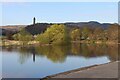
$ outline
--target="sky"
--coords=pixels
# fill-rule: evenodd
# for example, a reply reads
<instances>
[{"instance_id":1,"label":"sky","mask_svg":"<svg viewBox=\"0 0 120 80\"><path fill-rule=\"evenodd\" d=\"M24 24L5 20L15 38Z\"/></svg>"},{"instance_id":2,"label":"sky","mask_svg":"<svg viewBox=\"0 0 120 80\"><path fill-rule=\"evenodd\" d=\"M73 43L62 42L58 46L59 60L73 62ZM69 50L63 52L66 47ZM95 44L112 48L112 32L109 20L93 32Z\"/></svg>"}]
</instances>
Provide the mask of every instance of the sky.
<instances>
[{"instance_id":1,"label":"sky","mask_svg":"<svg viewBox=\"0 0 120 80\"><path fill-rule=\"evenodd\" d=\"M119 0L0 0L0 2L119 2Z\"/></svg>"},{"instance_id":2,"label":"sky","mask_svg":"<svg viewBox=\"0 0 120 80\"><path fill-rule=\"evenodd\" d=\"M103 23L117 23L118 21L118 3L116 2L18 2L10 2L6 3L2 3L2 8L0 8L0 14L2 18L0 25L25 25L32 24L32 18L35 17L38 23L55 23L72 22L80 22L97 21Z\"/></svg>"}]
</instances>

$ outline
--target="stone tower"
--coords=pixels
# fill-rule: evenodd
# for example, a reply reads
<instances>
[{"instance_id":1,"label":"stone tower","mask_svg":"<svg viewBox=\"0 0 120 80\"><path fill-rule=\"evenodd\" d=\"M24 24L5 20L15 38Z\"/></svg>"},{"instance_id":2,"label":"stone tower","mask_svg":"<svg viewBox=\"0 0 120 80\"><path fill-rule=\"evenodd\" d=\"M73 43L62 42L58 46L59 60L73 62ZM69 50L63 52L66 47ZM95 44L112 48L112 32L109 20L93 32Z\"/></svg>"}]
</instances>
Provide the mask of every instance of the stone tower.
<instances>
[{"instance_id":1,"label":"stone tower","mask_svg":"<svg viewBox=\"0 0 120 80\"><path fill-rule=\"evenodd\" d=\"M33 25L35 25L35 22L36 20L34 16L33 21Z\"/></svg>"}]
</instances>

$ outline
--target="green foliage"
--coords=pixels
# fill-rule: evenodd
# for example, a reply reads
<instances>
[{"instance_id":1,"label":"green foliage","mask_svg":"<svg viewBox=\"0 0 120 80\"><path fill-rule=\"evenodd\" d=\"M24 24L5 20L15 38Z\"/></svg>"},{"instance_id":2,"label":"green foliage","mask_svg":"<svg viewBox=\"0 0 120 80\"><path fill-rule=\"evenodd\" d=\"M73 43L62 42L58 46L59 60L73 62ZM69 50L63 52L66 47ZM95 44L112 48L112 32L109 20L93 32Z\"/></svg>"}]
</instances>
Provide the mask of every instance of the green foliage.
<instances>
[{"instance_id":1,"label":"green foliage","mask_svg":"<svg viewBox=\"0 0 120 80\"><path fill-rule=\"evenodd\" d=\"M118 29L120 29L118 26L120 25L116 24L113 24L109 27L106 29L104 29L98 26L94 27L88 26L84 26L81 28L80 29L76 28L75 27L71 29L66 27L66 26L62 24L58 25L59 24L56 24L52 25L48 28L47 29L44 33L38 34L35 38L36 41L38 41L43 44L47 44L62 45L69 44L71 40L74 41L86 40L87 41L91 43L96 43L94 42L99 41L106 42L108 40L113 40L117 41L119 37L118 35L119 33L118 34ZM25 30L26 29L21 29L19 33L13 35L14 40L18 40L22 42L22 44L25 44L31 40L32 40L32 35Z\"/></svg>"},{"instance_id":2,"label":"green foliage","mask_svg":"<svg viewBox=\"0 0 120 80\"><path fill-rule=\"evenodd\" d=\"M52 27L47 28L47 30L42 34L37 35L36 41L37 40L41 42L39 43L43 43L54 44L61 44L59 45L63 44L67 44L69 42L68 38L69 40L69 37L67 29L64 25L60 24L62 25L55 24L51 26Z\"/></svg>"},{"instance_id":3,"label":"green foliage","mask_svg":"<svg viewBox=\"0 0 120 80\"><path fill-rule=\"evenodd\" d=\"M83 40L87 39L90 32L89 28L87 27L83 27L82 32L82 39L85 39Z\"/></svg>"},{"instance_id":4,"label":"green foliage","mask_svg":"<svg viewBox=\"0 0 120 80\"><path fill-rule=\"evenodd\" d=\"M14 40L19 40L19 34L14 34L13 37Z\"/></svg>"},{"instance_id":5,"label":"green foliage","mask_svg":"<svg viewBox=\"0 0 120 80\"><path fill-rule=\"evenodd\" d=\"M13 36L14 40L19 40L23 45L28 43L28 42L32 40L32 35L25 30L26 29L21 29L20 32L14 35Z\"/></svg>"},{"instance_id":6,"label":"green foliage","mask_svg":"<svg viewBox=\"0 0 120 80\"><path fill-rule=\"evenodd\" d=\"M35 40L41 42L39 43L48 44L50 43L50 40L49 35L45 34L38 34Z\"/></svg>"},{"instance_id":7,"label":"green foliage","mask_svg":"<svg viewBox=\"0 0 120 80\"><path fill-rule=\"evenodd\" d=\"M71 40L74 41L80 41L81 37L81 33L80 29L74 29L76 30L72 30L71 33Z\"/></svg>"}]
</instances>

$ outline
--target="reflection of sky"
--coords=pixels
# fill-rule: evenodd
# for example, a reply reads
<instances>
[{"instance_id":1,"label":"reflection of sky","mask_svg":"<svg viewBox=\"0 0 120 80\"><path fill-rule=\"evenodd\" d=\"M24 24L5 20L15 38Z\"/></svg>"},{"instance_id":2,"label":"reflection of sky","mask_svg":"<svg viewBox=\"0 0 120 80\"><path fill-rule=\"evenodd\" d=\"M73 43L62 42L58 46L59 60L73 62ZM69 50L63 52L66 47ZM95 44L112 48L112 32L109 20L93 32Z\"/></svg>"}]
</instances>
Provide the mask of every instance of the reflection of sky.
<instances>
[{"instance_id":1,"label":"reflection of sky","mask_svg":"<svg viewBox=\"0 0 120 80\"><path fill-rule=\"evenodd\" d=\"M67 59L66 57L65 62L61 63L54 63L50 60L48 59L44 56L45 57L37 56L36 57L35 62L33 62L33 58L32 54L27 57L26 56L26 61L22 64L20 63L20 59L21 53L17 52L13 52L15 51L9 53L9 52L4 51L3 54L3 76L6 77L19 77L17 78L21 77L26 78L24 77L37 78L47 76L49 75L58 73L74 69L82 67L89 66L95 64L100 64L104 63L109 62L109 60L106 56L94 58L87 58L75 56L67 56Z\"/></svg>"},{"instance_id":2,"label":"reflection of sky","mask_svg":"<svg viewBox=\"0 0 120 80\"><path fill-rule=\"evenodd\" d=\"M112 2L93 2L95 3L91 2L92 3L88 2L85 3L81 2L76 2L70 3L64 2L58 3L53 2L41 3L34 2L32 3L4 3L2 7L3 10L1 11L0 9L0 14L2 13L2 17L3 17L2 22L3 20L3 25L14 24L31 24L32 22L32 18L35 16L37 18L37 22L73 22L90 21L109 22L115 23L113 22L118 22L118 3ZM2 25L1 23L0 25Z\"/></svg>"}]
</instances>

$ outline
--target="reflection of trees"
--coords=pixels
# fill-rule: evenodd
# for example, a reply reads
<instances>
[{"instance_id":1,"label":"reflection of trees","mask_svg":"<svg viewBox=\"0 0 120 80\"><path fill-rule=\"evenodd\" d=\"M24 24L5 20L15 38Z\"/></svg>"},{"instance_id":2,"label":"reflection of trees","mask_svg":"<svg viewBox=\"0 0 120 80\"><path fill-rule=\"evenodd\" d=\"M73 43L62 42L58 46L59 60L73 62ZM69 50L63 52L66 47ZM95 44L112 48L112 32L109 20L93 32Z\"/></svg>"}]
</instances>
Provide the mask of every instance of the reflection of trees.
<instances>
[{"instance_id":1,"label":"reflection of trees","mask_svg":"<svg viewBox=\"0 0 120 80\"><path fill-rule=\"evenodd\" d=\"M14 49L13 46L9 46L5 47L3 45L2 50L3 51L7 51L11 52L15 50Z\"/></svg>"},{"instance_id":2,"label":"reflection of trees","mask_svg":"<svg viewBox=\"0 0 120 80\"><path fill-rule=\"evenodd\" d=\"M21 59L21 62L23 62L27 59L24 58L30 58L28 57L32 54L29 53L36 53L36 55L45 56L49 59L54 62L64 62L66 57L68 56L66 55L71 55L82 56L88 58L97 57L104 56L108 56L108 58L112 61L114 61L118 59L118 46L116 45L110 45L100 44L102 45L98 44L73 44L70 46L40 46L32 47L24 48L20 48L21 57L20 61ZM69 54L70 53L72 54Z\"/></svg>"},{"instance_id":3,"label":"reflection of trees","mask_svg":"<svg viewBox=\"0 0 120 80\"><path fill-rule=\"evenodd\" d=\"M89 58L92 57L98 57L96 56L100 57L98 56L104 56L105 54L105 50L106 46L102 45L98 45L92 44L94 45L88 44L90 45L82 44L81 47L81 55Z\"/></svg>"},{"instance_id":4,"label":"reflection of trees","mask_svg":"<svg viewBox=\"0 0 120 80\"><path fill-rule=\"evenodd\" d=\"M20 47L19 50L20 54L19 61L21 64L25 63L26 60L31 56L30 52L30 48L26 47Z\"/></svg>"},{"instance_id":5,"label":"reflection of trees","mask_svg":"<svg viewBox=\"0 0 120 80\"><path fill-rule=\"evenodd\" d=\"M68 50L68 46L38 46L40 47L35 47L35 49L38 54L46 56L47 58L54 62L64 62L64 61L66 57L66 55L69 49Z\"/></svg>"},{"instance_id":6,"label":"reflection of trees","mask_svg":"<svg viewBox=\"0 0 120 80\"><path fill-rule=\"evenodd\" d=\"M108 56L108 58L112 61L114 61L118 59L118 46L113 45L109 45L101 44L102 45L98 44L72 44L72 48L71 51L73 55L75 54L79 56L82 56L87 58L96 57L104 56Z\"/></svg>"},{"instance_id":7,"label":"reflection of trees","mask_svg":"<svg viewBox=\"0 0 120 80\"><path fill-rule=\"evenodd\" d=\"M118 45L104 45L100 44L102 45L96 44L97 45L93 44L95 45L91 44L80 44L76 43L78 44L71 44L71 47L70 45L68 46L41 46L29 47L31 46L27 47L19 47L19 48L11 46L6 48L4 46L3 48L4 52L5 50L8 51L19 51L20 54L19 61L21 64L25 63L29 57L33 55L33 61L35 61L35 55L40 56L38 55L42 56L45 56L50 60L56 63L59 62L64 62L67 56L71 55L72 56L82 56L86 58L98 57L103 56L108 56L108 58L112 61L118 60Z\"/></svg>"},{"instance_id":8,"label":"reflection of trees","mask_svg":"<svg viewBox=\"0 0 120 80\"><path fill-rule=\"evenodd\" d=\"M75 56L76 55L80 54L80 48L81 44L77 43L73 43L72 45L71 43L71 54L72 52Z\"/></svg>"},{"instance_id":9,"label":"reflection of trees","mask_svg":"<svg viewBox=\"0 0 120 80\"><path fill-rule=\"evenodd\" d=\"M108 50L108 55L110 56L108 56L111 61L119 60L118 59L119 55L118 54L118 45L111 45L109 46L107 52Z\"/></svg>"}]
</instances>

